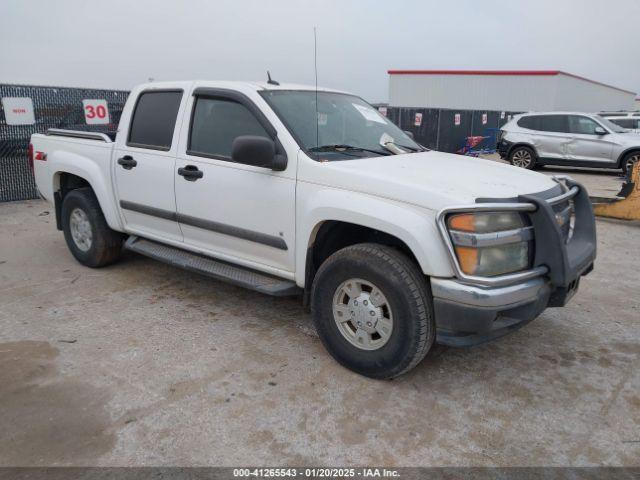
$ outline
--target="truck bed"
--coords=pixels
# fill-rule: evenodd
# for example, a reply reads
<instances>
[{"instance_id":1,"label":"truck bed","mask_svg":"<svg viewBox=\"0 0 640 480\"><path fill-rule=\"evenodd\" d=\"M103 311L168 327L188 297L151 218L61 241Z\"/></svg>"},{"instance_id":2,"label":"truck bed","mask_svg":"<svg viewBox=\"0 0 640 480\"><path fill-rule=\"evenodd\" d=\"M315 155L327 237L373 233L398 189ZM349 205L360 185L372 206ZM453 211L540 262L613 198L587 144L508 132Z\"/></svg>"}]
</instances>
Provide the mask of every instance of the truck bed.
<instances>
[{"instance_id":1,"label":"truck bed","mask_svg":"<svg viewBox=\"0 0 640 480\"><path fill-rule=\"evenodd\" d=\"M44 158L35 158L33 163L35 180L39 192L47 200L53 203L53 195L54 187L57 182L56 172L64 172L86 178L96 178L111 179L110 167L112 154L115 144L109 136L103 133L74 130L50 129L44 134L35 134L30 138L34 153L42 152L45 154ZM103 190L95 192L99 195L110 191L111 185L94 185L94 190ZM94 174L98 170L102 172L98 175Z\"/></svg>"}]
</instances>

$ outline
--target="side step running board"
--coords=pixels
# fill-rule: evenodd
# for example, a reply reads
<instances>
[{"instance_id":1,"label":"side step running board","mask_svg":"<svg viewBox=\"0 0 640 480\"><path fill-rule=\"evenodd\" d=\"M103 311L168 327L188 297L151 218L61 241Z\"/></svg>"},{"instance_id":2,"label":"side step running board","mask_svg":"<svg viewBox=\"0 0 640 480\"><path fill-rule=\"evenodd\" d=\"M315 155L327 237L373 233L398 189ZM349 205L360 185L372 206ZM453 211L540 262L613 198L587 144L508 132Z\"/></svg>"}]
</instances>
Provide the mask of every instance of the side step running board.
<instances>
[{"instance_id":1,"label":"side step running board","mask_svg":"<svg viewBox=\"0 0 640 480\"><path fill-rule=\"evenodd\" d=\"M232 264L206 257L184 250L131 235L125 244L125 248L148 257L204 275L273 296L287 296L301 294L302 290L294 282Z\"/></svg>"}]
</instances>

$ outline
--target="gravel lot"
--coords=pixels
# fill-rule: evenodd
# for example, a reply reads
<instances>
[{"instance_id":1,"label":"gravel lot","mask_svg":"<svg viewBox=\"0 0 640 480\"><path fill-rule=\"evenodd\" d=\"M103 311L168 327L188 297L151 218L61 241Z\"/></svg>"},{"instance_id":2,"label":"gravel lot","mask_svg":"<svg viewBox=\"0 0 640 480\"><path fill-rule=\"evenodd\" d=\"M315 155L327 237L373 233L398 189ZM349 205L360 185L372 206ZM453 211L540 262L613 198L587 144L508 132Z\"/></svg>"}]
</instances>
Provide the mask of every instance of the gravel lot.
<instances>
[{"instance_id":1,"label":"gravel lot","mask_svg":"<svg viewBox=\"0 0 640 480\"><path fill-rule=\"evenodd\" d=\"M49 206L40 201L0 203L0 465L339 465L440 466L640 465L640 224L598 220L599 256L594 273L584 279L579 292L567 308L547 310L539 319L508 337L471 349L436 348L413 372L393 381L375 381L358 376L337 365L323 349L298 299L275 299L208 279L130 253L112 267L93 271L77 264L68 252Z\"/></svg>"}]
</instances>

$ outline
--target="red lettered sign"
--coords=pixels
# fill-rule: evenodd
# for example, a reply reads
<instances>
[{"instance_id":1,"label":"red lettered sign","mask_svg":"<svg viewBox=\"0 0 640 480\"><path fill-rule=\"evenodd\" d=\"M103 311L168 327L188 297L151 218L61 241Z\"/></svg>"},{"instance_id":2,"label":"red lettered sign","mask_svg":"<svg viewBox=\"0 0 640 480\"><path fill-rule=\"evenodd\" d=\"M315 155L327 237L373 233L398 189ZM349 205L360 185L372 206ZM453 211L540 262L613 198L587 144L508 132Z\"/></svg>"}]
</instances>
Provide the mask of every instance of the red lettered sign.
<instances>
[{"instance_id":1,"label":"red lettered sign","mask_svg":"<svg viewBox=\"0 0 640 480\"><path fill-rule=\"evenodd\" d=\"M107 101L103 99L86 99L82 101L86 124L90 125L109 124L110 120Z\"/></svg>"},{"instance_id":2,"label":"red lettered sign","mask_svg":"<svg viewBox=\"0 0 640 480\"><path fill-rule=\"evenodd\" d=\"M31 125L35 124L35 117L32 99L28 97L2 97L2 104L4 111L6 123L8 125Z\"/></svg>"},{"instance_id":3,"label":"red lettered sign","mask_svg":"<svg viewBox=\"0 0 640 480\"><path fill-rule=\"evenodd\" d=\"M485 125L487 124L487 113L483 113L482 116L482 124Z\"/></svg>"},{"instance_id":4,"label":"red lettered sign","mask_svg":"<svg viewBox=\"0 0 640 480\"><path fill-rule=\"evenodd\" d=\"M460 113L456 113L454 116L454 125L459 126L461 123L461 115Z\"/></svg>"},{"instance_id":5,"label":"red lettered sign","mask_svg":"<svg viewBox=\"0 0 640 480\"><path fill-rule=\"evenodd\" d=\"M415 113L414 124L414 126L421 126L423 117L423 114L421 113Z\"/></svg>"}]
</instances>

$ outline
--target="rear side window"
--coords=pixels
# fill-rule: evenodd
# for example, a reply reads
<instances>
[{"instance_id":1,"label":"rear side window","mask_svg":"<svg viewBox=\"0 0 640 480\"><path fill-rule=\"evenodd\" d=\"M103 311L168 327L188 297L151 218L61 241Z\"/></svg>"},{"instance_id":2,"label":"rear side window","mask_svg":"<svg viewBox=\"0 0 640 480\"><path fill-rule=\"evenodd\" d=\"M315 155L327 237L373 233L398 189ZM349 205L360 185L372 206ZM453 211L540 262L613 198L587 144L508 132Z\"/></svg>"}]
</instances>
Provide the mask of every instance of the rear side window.
<instances>
[{"instance_id":1,"label":"rear side window","mask_svg":"<svg viewBox=\"0 0 640 480\"><path fill-rule=\"evenodd\" d=\"M546 115L544 116L540 116L539 130L548 132L567 133L569 132L568 119L566 115Z\"/></svg>"},{"instance_id":2,"label":"rear side window","mask_svg":"<svg viewBox=\"0 0 640 480\"><path fill-rule=\"evenodd\" d=\"M232 100L202 97L198 97L194 108L188 149L188 153L196 155L200 154L227 159L231 157L233 141L239 136L250 135L271 138L256 118L245 106Z\"/></svg>"},{"instance_id":3,"label":"rear side window","mask_svg":"<svg viewBox=\"0 0 640 480\"><path fill-rule=\"evenodd\" d=\"M517 123L520 127L538 131L568 133L569 129L568 120L566 115L531 115L520 118Z\"/></svg>"},{"instance_id":4,"label":"rear side window","mask_svg":"<svg viewBox=\"0 0 640 480\"><path fill-rule=\"evenodd\" d=\"M139 97L132 118L127 145L131 146L161 150L170 150L180 103L182 96L182 91L173 90L169 91L155 91L142 93Z\"/></svg>"},{"instance_id":5,"label":"rear side window","mask_svg":"<svg viewBox=\"0 0 640 480\"><path fill-rule=\"evenodd\" d=\"M517 123L519 127L525 128L533 130L539 130L539 116L527 116L519 119Z\"/></svg>"}]
</instances>

